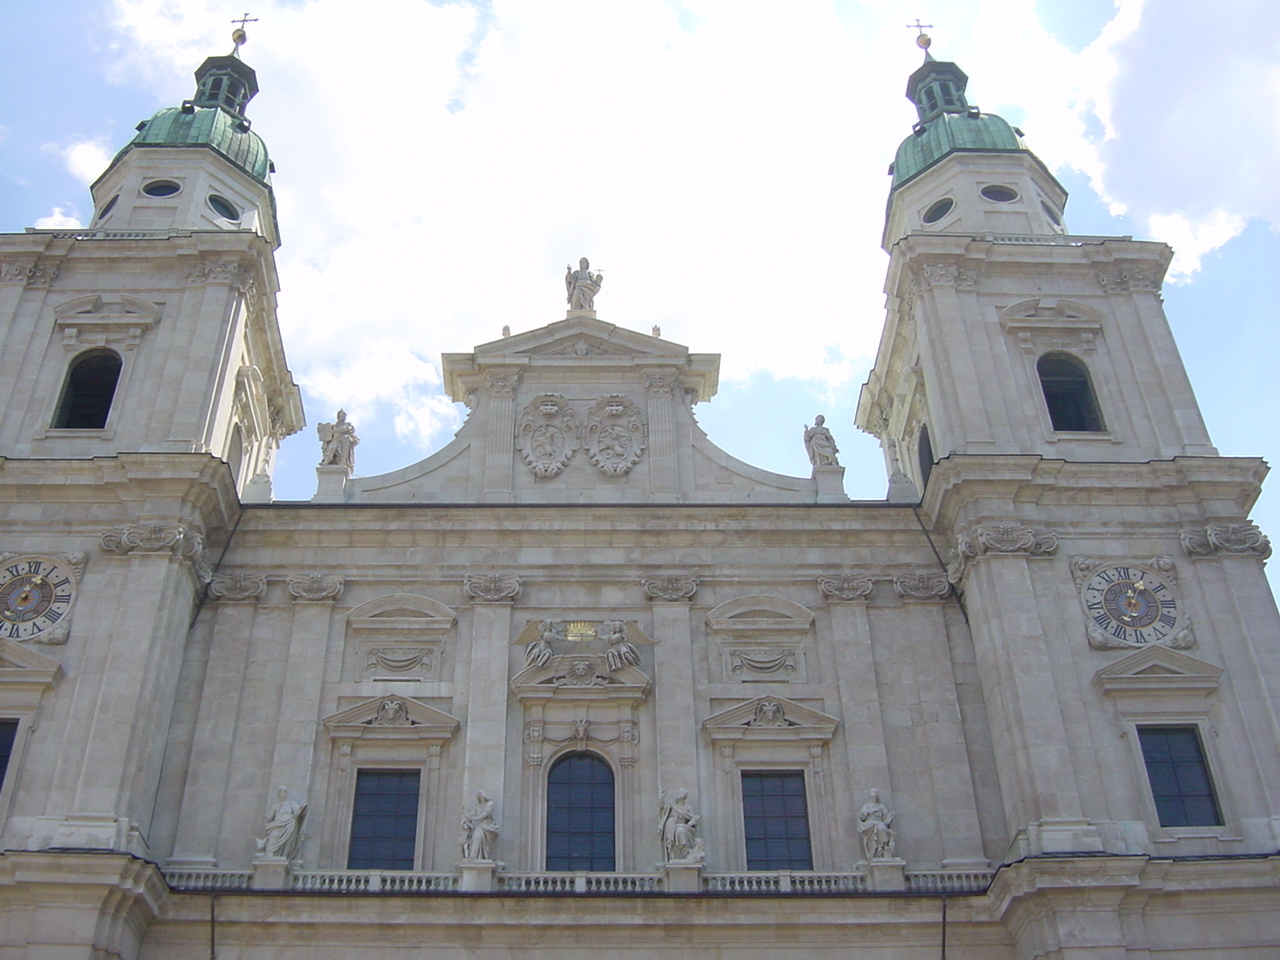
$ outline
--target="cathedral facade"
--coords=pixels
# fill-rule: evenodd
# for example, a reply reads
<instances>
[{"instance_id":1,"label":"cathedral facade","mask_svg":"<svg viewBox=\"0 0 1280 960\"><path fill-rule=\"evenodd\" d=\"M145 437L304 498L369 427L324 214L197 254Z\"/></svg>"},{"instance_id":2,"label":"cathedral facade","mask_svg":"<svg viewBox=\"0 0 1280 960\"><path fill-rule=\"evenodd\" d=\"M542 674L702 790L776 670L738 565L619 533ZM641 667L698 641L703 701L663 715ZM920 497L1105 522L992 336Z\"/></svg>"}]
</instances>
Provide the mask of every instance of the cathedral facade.
<instances>
[{"instance_id":1,"label":"cathedral facade","mask_svg":"<svg viewBox=\"0 0 1280 960\"><path fill-rule=\"evenodd\" d=\"M859 399L858 425L882 441L889 491L883 502L849 501L832 435L820 420L806 431L812 475L783 477L736 460L710 443L693 414L716 394L719 357L608 323L595 308L601 280L584 260L566 275L566 319L443 357L445 391L471 411L454 440L421 462L383 476L353 478L359 429L342 414L320 425L316 496L305 503L272 499L270 469L279 442L305 425L275 316L277 232L267 150L244 116L258 80L236 51L200 66L195 97L148 120L95 184L92 226L0 236L0 748L0 957L399 958L786 957L1158 960L1273 957L1280 937L1280 618L1263 573L1269 541L1247 518L1267 468L1259 459L1221 457L1211 444L1160 302L1170 249L1158 243L1068 233L1063 189L1007 122L966 102L964 72L928 56L907 87L920 119L897 153L885 230L888 312L877 360Z\"/></svg>"}]
</instances>

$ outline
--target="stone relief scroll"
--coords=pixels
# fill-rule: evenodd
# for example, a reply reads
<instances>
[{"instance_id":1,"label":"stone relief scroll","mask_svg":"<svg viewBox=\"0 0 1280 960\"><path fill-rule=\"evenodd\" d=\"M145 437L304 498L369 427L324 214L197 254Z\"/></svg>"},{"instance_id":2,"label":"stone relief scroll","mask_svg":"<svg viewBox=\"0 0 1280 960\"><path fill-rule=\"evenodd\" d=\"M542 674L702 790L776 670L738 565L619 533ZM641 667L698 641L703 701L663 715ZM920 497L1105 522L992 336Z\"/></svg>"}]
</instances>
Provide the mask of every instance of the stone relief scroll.
<instances>
[{"instance_id":1,"label":"stone relief scroll","mask_svg":"<svg viewBox=\"0 0 1280 960\"><path fill-rule=\"evenodd\" d=\"M517 444L526 462L536 477L549 478L556 476L564 470L579 446L579 430L575 413L563 395L545 394L532 400L523 410L517 423Z\"/></svg>"},{"instance_id":2,"label":"stone relief scroll","mask_svg":"<svg viewBox=\"0 0 1280 960\"><path fill-rule=\"evenodd\" d=\"M588 411L586 433L587 453L592 463L607 476L621 476L630 471L640 460L646 445L644 420L640 408L625 395L612 394L599 398Z\"/></svg>"}]
</instances>

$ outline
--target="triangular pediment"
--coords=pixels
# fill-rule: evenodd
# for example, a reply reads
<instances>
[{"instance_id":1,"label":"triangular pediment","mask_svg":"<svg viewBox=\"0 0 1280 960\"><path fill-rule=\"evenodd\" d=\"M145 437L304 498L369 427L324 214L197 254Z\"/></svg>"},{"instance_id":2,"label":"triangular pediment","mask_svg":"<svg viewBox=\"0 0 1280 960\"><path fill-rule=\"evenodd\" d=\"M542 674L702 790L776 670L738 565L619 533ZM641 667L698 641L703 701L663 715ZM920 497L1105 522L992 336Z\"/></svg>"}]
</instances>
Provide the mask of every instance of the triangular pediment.
<instances>
[{"instance_id":1,"label":"triangular pediment","mask_svg":"<svg viewBox=\"0 0 1280 960\"><path fill-rule=\"evenodd\" d=\"M0 709L16 714L26 713L36 709L43 692L63 677L63 672L59 663L51 658L8 639L0 638Z\"/></svg>"},{"instance_id":2,"label":"triangular pediment","mask_svg":"<svg viewBox=\"0 0 1280 960\"><path fill-rule=\"evenodd\" d=\"M546 698L599 700L604 699L638 700L643 698L649 689L650 679L645 673L633 665L624 663L619 669L610 669L611 665L605 655L585 653L553 656L544 663L528 665L512 679L512 687L519 699L542 699Z\"/></svg>"},{"instance_id":3,"label":"triangular pediment","mask_svg":"<svg viewBox=\"0 0 1280 960\"><path fill-rule=\"evenodd\" d=\"M719 712L708 718L703 725L713 740L740 739L767 740L830 740L839 723L838 719L813 708L785 698L765 696L746 701Z\"/></svg>"},{"instance_id":4,"label":"triangular pediment","mask_svg":"<svg viewBox=\"0 0 1280 960\"><path fill-rule=\"evenodd\" d=\"M594 358L613 357L637 357L682 360L688 355L687 347L664 339L630 330L582 314L538 328L477 346L474 351L477 362L509 356L565 357L590 363Z\"/></svg>"},{"instance_id":5,"label":"triangular pediment","mask_svg":"<svg viewBox=\"0 0 1280 960\"><path fill-rule=\"evenodd\" d=\"M332 738L367 738L444 740L450 738L459 726L458 719L411 698L390 695L368 699L329 716L321 720Z\"/></svg>"},{"instance_id":6,"label":"triangular pediment","mask_svg":"<svg viewBox=\"0 0 1280 960\"><path fill-rule=\"evenodd\" d=\"M1222 668L1166 646L1148 646L1112 663L1098 671L1092 681L1105 695L1121 692L1132 693L1195 693L1206 695L1216 690L1223 672Z\"/></svg>"}]
</instances>

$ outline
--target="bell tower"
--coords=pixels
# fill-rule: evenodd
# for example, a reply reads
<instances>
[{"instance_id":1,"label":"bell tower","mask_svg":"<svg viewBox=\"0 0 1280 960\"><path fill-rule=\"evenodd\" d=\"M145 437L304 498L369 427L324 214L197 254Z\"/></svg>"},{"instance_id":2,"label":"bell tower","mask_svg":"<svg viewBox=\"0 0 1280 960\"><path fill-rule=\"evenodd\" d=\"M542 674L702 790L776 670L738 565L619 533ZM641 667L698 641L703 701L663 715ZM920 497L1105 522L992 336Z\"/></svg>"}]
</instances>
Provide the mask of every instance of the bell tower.
<instances>
[{"instance_id":1,"label":"bell tower","mask_svg":"<svg viewBox=\"0 0 1280 960\"><path fill-rule=\"evenodd\" d=\"M1055 460L1138 461L1214 453L1164 313L1159 290L1172 253L1163 243L1067 234L1063 218L1066 192L1024 142L1020 130L968 102L966 74L955 64L933 60L926 45L925 61L910 77L906 91L919 117L895 156L883 241L891 260L887 281L888 317L875 366L860 396L857 424L882 440L899 483L909 478L921 494L934 462L956 454L1037 454Z\"/></svg>"},{"instance_id":2,"label":"bell tower","mask_svg":"<svg viewBox=\"0 0 1280 960\"><path fill-rule=\"evenodd\" d=\"M304 425L300 396L288 370L275 314L277 228L268 151L244 112L259 88L255 73L240 57L244 31L237 29L231 54L208 58L196 72L195 96L138 124L137 133L92 186L95 219L86 229L33 230L0 238L0 320L4 344L0 362L0 455L23 458L86 458L129 452L210 454L228 464L238 493L251 499L269 499L272 459L281 439Z\"/></svg>"}]
</instances>

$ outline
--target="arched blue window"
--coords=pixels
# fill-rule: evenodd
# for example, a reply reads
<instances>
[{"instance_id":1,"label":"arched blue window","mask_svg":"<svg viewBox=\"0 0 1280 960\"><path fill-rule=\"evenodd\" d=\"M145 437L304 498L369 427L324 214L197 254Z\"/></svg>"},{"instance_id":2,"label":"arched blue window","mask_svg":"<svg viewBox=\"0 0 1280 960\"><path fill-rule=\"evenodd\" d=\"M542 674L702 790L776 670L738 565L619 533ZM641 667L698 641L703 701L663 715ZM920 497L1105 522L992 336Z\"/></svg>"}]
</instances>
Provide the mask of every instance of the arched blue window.
<instances>
[{"instance_id":1,"label":"arched blue window","mask_svg":"<svg viewBox=\"0 0 1280 960\"><path fill-rule=\"evenodd\" d=\"M1050 353L1043 356L1037 361L1037 371L1054 431L1096 432L1105 430L1087 370L1083 363L1066 354Z\"/></svg>"},{"instance_id":2,"label":"arched blue window","mask_svg":"<svg viewBox=\"0 0 1280 960\"><path fill-rule=\"evenodd\" d=\"M602 759L587 753L573 753L557 761L549 773L547 789L547 837L546 870L551 871L613 871L615 867L614 783L613 771Z\"/></svg>"},{"instance_id":3,"label":"arched blue window","mask_svg":"<svg viewBox=\"0 0 1280 960\"><path fill-rule=\"evenodd\" d=\"M96 350L77 357L71 365L52 427L64 429L103 429L107 422L122 367L121 357L111 350Z\"/></svg>"}]
</instances>

